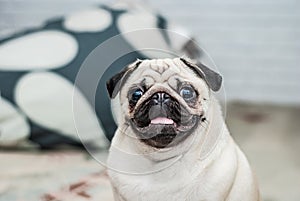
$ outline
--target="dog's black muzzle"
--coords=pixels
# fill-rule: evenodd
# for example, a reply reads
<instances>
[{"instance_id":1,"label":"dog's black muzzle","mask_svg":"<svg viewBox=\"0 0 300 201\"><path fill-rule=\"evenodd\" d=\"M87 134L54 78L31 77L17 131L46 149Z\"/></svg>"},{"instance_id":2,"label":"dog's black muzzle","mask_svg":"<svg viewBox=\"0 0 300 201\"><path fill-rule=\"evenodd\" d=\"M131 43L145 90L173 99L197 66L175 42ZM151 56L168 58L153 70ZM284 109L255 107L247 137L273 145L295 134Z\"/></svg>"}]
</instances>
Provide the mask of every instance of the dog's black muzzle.
<instances>
[{"instance_id":1,"label":"dog's black muzzle","mask_svg":"<svg viewBox=\"0 0 300 201\"><path fill-rule=\"evenodd\" d=\"M173 97L167 93L163 92L157 92L148 99L141 104L135 110L134 116L131 120L131 124L133 129L141 141L151 146L158 148L163 148L171 145L181 141L191 133L195 128L199 119L197 115L190 114L187 109L183 106ZM159 119L164 121L156 123Z\"/></svg>"}]
</instances>

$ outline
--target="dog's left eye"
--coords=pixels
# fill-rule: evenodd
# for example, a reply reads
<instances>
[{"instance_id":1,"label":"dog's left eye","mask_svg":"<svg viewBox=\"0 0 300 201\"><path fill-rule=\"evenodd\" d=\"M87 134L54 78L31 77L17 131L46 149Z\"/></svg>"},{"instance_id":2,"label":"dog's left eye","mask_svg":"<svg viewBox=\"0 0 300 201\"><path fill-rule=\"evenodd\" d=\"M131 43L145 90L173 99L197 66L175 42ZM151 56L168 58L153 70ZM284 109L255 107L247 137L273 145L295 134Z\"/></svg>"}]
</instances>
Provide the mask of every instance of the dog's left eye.
<instances>
[{"instance_id":1,"label":"dog's left eye","mask_svg":"<svg viewBox=\"0 0 300 201\"><path fill-rule=\"evenodd\" d=\"M143 91L141 89L137 89L132 93L131 100L136 101L138 101L141 97L143 95Z\"/></svg>"},{"instance_id":2,"label":"dog's left eye","mask_svg":"<svg viewBox=\"0 0 300 201\"><path fill-rule=\"evenodd\" d=\"M180 94L183 98L184 99L188 101L193 99L194 97L195 99L196 94L195 90L191 87L190 86L186 86L184 87L180 90Z\"/></svg>"}]
</instances>

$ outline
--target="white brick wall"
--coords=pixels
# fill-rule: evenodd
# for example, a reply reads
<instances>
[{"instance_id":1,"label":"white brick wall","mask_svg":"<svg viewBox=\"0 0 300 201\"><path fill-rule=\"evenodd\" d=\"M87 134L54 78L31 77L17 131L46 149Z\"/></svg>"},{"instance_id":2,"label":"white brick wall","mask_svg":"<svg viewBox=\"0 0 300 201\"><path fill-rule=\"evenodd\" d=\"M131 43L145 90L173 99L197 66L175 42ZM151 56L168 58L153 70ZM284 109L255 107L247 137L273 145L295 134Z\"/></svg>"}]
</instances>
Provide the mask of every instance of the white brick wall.
<instances>
[{"instance_id":1,"label":"white brick wall","mask_svg":"<svg viewBox=\"0 0 300 201\"><path fill-rule=\"evenodd\" d=\"M229 100L243 100L259 102L267 102L300 104L300 1L294 0L191 0L184 1L179 0L147 0L152 5L173 21L190 29L200 43L208 52L214 60L224 77L226 93ZM18 28L40 23L45 19L74 11L99 2L108 2L108 0L102 1L90 0L0 0L0 36L14 28Z\"/></svg>"}]
</instances>

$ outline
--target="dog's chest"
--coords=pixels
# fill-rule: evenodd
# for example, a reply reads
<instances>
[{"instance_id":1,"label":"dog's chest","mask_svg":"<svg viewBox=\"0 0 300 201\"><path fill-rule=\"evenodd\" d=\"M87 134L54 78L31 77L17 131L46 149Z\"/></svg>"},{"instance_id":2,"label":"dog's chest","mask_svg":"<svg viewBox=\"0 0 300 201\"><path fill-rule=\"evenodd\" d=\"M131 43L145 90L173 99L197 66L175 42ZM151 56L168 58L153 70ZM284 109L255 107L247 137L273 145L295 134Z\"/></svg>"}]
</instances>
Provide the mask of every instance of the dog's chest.
<instances>
[{"instance_id":1,"label":"dog's chest","mask_svg":"<svg viewBox=\"0 0 300 201\"><path fill-rule=\"evenodd\" d=\"M160 175L160 179L152 175L145 175L143 176L128 176L127 178L122 176L118 178L120 183L119 190L121 194L126 198L126 201L154 201L152 200L159 201L163 201L167 200L178 201L186 200L188 196L190 198L187 200L197 200L196 197L192 199L192 195L198 193L193 193L194 190L196 190L192 183L187 184L187 181L179 177L174 176L173 178L169 178L168 176L164 175Z\"/></svg>"},{"instance_id":2,"label":"dog's chest","mask_svg":"<svg viewBox=\"0 0 300 201\"><path fill-rule=\"evenodd\" d=\"M199 194L203 194L199 188L199 187L203 185L199 179L199 177L195 177L196 170L190 170L186 169L182 171L183 169L174 168L174 169L171 168L166 171L151 174L147 175L120 175L120 174L112 176L113 183L117 185L119 193L128 201L163 201L170 200L174 201L191 200L199 200Z\"/></svg>"},{"instance_id":3,"label":"dog's chest","mask_svg":"<svg viewBox=\"0 0 300 201\"><path fill-rule=\"evenodd\" d=\"M210 162L210 160L200 162L200 161L195 162L195 157L188 155L180 160L176 163L160 172L147 175L133 175L119 174L112 171L110 174L111 179L114 186L122 197L124 197L125 201L164 201L168 200L177 201L184 201L219 200L224 200L232 183L234 180L236 168L236 159L233 151L235 150L233 146L228 146L228 149L222 151L222 155L217 155L219 160L212 160L215 162ZM214 154L212 158L216 158Z\"/></svg>"}]
</instances>

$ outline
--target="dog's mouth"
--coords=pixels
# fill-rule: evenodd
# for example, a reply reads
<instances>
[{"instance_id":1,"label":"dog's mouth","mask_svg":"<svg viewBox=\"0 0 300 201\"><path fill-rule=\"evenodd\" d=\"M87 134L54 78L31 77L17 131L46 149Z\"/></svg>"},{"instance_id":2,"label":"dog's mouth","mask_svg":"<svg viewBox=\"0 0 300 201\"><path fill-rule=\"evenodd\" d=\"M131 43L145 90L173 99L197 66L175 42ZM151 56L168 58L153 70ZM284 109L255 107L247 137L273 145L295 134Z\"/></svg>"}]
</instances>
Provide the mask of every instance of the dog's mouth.
<instances>
[{"instance_id":1,"label":"dog's mouth","mask_svg":"<svg viewBox=\"0 0 300 201\"><path fill-rule=\"evenodd\" d=\"M174 98L170 97L169 100L163 103L159 104L151 98L145 101L135 110L133 117L130 122L131 122L131 126L138 137L142 142L150 146L157 148L164 148L176 145L186 139L193 131L197 126L200 119L200 115L194 115L189 113L187 109L183 106Z\"/></svg>"}]
</instances>

